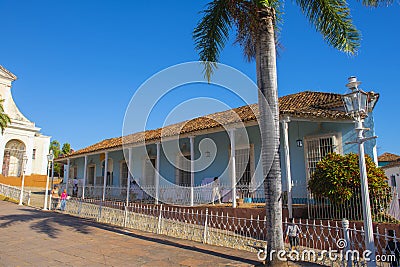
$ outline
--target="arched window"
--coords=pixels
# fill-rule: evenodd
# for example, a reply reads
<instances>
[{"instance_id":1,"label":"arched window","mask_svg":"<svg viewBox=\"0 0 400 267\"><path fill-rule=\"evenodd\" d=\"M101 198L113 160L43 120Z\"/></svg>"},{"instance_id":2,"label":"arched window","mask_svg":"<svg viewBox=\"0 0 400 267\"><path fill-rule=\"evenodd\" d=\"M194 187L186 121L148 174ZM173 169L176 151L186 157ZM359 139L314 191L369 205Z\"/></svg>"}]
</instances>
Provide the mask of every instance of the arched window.
<instances>
[{"instance_id":1,"label":"arched window","mask_svg":"<svg viewBox=\"0 0 400 267\"><path fill-rule=\"evenodd\" d=\"M8 141L5 147L3 161L2 172L4 176L21 176L22 170L23 158L26 152L25 149L25 145L22 141L14 139L9 141Z\"/></svg>"}]
</instances>

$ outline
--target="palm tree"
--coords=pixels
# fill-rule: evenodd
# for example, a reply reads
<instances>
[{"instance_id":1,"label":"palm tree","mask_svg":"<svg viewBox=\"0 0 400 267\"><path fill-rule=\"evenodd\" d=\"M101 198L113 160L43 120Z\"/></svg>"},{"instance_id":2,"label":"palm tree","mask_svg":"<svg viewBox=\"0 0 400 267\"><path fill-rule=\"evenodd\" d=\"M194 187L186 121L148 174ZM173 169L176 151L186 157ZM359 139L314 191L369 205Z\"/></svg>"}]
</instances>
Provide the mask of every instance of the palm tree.
<instances>
[{"instance_id":1,"label":"palm tree","mask_svg":"<svg viewBox=\"0 0 400 267\"><path fill-rule=\"evenodd\" d=\"M259 90L259 97L260 127L262 142L261 152L263 165L264 184L268 233L267 238L267 256L273 250L277 251L284 248L282 228L281 175L278 150L279 146L279 114L277 84L276 51L276 34L282 9L283 0L214 0L209 3L204 11L204 16L199 22L193 33L200 60L204 62L206 76L208 81L216 67L220 53L229 37L229 33L234 29L236 33L236 42L242 46L246 58L250 61L255 59L256 63L257 83ZM341 51L351 54L356 52L360 43L360 34L353 24L346 0L295 0L297 4L310 22L322 35L328 44ZM392 0L363 0L362 5L375 7L381 4L390 4ZM276 266L283 264L275 256L268 264ZM272 165L268 172L266 165L267 160L272 159ZM273 125L267 125L267 121L273 121ZM267 138L267 135L274 138Z\"/></svg>"},{"instance_id":2,"label":"palm tree","mask_svg":"<svg viewBox=\"0 0 400 267\"><path fill-rule=\"evenodd\" d=\"M0 125L1 133L3 134L5 129L7 126L11 121L9 117L4 111L4 109L3 104L4 100L0 100Z\"/></svg>"}]
</instances>

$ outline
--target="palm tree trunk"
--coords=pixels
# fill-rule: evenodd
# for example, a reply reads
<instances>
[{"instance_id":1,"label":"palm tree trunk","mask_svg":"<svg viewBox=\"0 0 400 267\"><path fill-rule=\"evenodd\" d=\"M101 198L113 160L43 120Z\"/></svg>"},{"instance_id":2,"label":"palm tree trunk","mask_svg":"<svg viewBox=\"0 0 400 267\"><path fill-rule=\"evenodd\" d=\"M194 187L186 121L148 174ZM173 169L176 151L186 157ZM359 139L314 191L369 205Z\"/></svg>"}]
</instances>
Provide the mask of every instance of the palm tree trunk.
<instances>
[{"instance_id":1,"label":"palm tree trunk","mask_svg":"<svg viewBox=\"0 0 400 267\"><path fill-rule=\"evenodd\" d=\"M274 21L275 17L275 13L273 8L264 8L258 11L260 25L258 39L256 43L256 56L257 82L259 90L260 129L262 141L262 147L261 151L264 179L264 186L266 206L267 228L267 262L269 266L280 266L284 263L278 260L275 252L271 262L270 259L271 251L278 251L284 248L282 222L281 174L279 151L279 147L280 141L279 136L279 110L277 90L277 76Z\"/></svg>"}]
</instances>

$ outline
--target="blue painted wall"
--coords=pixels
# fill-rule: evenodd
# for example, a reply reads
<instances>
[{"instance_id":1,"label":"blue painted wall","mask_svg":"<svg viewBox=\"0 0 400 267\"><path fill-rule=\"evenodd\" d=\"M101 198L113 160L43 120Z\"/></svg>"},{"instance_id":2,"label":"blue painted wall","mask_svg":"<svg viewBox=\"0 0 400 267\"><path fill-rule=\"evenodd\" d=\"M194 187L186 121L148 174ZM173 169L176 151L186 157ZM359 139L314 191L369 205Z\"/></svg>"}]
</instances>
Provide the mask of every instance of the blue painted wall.
<instances>
[{"instance_id":1,"label":"blue painted wall","mask_svg":"<svg viewBox=\"0 0 400 267\"><path fill-rule=\"evenodd\" d=\"M352 152L357 153L359 147L355 144L346 145L345 142L354 141L356 137L354 127L354 123L336 122L319 122L291 121L289 124L289 143L292 181L294 185L293 190L293 198L300 200L306 198L307 194L306 183L306 169L305 162L304 147L297 147L296 140L301 138L304 144L305 137L339 133L341 140L338 150L345 154ZM229 184L230 179L229 168L227 168L229 160L230 148L229 135L225 132L219 132L195 137L195 160L204 161L210 160L205 157L204 151L209 151L213 147L203 141L207 138L212 139L217 147L217 151L215 159L210 166L196 173L195 174L195 184L200 185L204 178L209 178L219 176L222 184ZM175 184L176 170L175 166L178 149L174 142L163 142L160 160L160 174L169 181ZM262 179L262 167L259 163L260 155L261 140L258 126L252 126L247 128L250 143L254 145L254 163L255 171L254 176L258 179ZM134 157L131 169L133 177L139 181L143 181L143 171L145 155L145 150L138 148L133 148L133 153ZM125 160L122 151L114 151L109 153L109 158L113 160L113 186L120 186L120 163ZM102 176L101 169L100 155L90 155L88 159L89 164L96 164L96 176ZM286 174L283 150L283 146L280 146L282 174L282 187L285 192L286 186L285 178ZM84 157L71 160L71 163L78 165L78 178L83 178ZM184 138L179 141L179 147L185 147L183 153L190 154L190 145L189 138ZM368 155L373 156L373 148L375 144L375 140L370 140L365 145L365 150ZM365 123L366 127L373 129L365 135L370 136L374 135L373 128L373 118L368 118ZM156 144L147 145L146 151L150 151L152 156L156 156ZM168 161L166 153L167 153L172 162ZM283 139L281 130L281 141Z\"/></svg>"}]
</instances>

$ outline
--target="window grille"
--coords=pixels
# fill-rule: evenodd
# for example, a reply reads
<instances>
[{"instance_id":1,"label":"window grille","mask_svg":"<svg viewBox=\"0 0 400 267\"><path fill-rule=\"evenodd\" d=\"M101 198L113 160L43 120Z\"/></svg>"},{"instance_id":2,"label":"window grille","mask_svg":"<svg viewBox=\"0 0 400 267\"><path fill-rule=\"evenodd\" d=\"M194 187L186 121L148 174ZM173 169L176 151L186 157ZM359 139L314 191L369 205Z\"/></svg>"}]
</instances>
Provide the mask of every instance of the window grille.
<instances>
[{"instance_id":1,"label":"window grille","mask_svg":"<svg viewBox=\"0 0 400 267\"><path fill-rule=\"evenodd\" d=\"M127 163L125 161L121 163L120 174L120 178L122 188L123 187L127 187L128 169Z\"/></svg>"},{"instance_id":2,"label":"window grille","mask_svg":"<svg viewBox=\"0 0 400 267\"><path fill-rule=\"evenodd\" d=\"M95 166L89 166L88 169L88 173L87 175L88 179L87 184L90 185L94 185L95 171Z\"/></svg>"},{"instance_id":3,"label":"window grille","mask_svg":"<svg viewBox=\"0 0 400 267\"><path fill-rule=\"evenodd\" d=\"M249 148L245 148L243 149L237 149L235 150L236 164L236 172L239 177L240 174L240 178L238 180L238 185L249 185L251 181L250 159L250 150Z\"/></svg>"},{"instance_id":4,"label":"window grille","mask_svg":"<svg viewBox=\"0 0 400 267\"><path fill-rule=\"evenodd\" d=\"M306 153L307 175L308 180L316 169L317 163L329 153L336 152L335 145L335 136L327 136L323 137L316 137L308 138L307 136L306 143Z\"/></svg>"},{"instance_id":5,"label":"window grille","mask_svg":"<svg viewBox=\"0 0 400 267\"><path fill-rule=\"evenodd\" d=\"M191 186L191 171L190 173L191 167L191 161L190 163L191 157L192 156L188 155L187 156L181 157L178 158L178 163L177 176L178 174L177 180L177 184L183 186L187 186L185 187Z\"/></svg>"},{"instance_id":6,"label":"window grille","mask_svg":"<svg viewBox=\"0 0 400 267\"><path fill-rule=\"evenodd\" d=\"M146 159L144 165L145 163L144 170L144 174L143 176L144 180L144 184L150 186L154 186L155 176L155 171L156 159L154 158L150 158L152 159Z\"/></svg>"}]
</instances>

